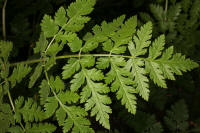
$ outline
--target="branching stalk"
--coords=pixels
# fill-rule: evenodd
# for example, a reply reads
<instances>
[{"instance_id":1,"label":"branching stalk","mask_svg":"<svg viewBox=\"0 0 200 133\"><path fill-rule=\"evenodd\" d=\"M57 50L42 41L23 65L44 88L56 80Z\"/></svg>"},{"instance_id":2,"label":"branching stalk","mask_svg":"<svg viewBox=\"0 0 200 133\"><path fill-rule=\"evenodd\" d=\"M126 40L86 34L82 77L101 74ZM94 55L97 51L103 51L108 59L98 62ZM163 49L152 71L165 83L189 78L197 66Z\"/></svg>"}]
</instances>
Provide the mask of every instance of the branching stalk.
<instances>
[{"instance_id":1,"label":"branching stalk","mask_svg":"<svg viewBox=\"0 0 200 133\"><path fill-rule=\"evenodd\" d=\"M15 114L16 113L15 110L15 109L11 95L9 89L8 91L7 94L8 92L8 96L12 109ZM25 129L22 123L20 121L19 123L20 125L23 130L24 133L25 131Z\"/></svg>"}]
</instances>

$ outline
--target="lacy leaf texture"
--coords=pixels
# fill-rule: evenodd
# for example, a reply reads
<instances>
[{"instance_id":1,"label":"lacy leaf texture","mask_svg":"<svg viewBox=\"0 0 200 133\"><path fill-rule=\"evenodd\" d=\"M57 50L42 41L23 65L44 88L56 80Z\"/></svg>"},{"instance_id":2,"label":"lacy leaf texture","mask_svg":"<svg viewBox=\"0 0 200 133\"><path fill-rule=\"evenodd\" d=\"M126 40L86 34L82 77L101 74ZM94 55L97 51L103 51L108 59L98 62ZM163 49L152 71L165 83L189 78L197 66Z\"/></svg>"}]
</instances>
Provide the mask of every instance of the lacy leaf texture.
<instances>
[{"instance_id":1,"label":"lacy leaf texture","mask_svg":"<svg viewBox=\"0 0 200 133\"><path fill-rule=\"evenodd\" d=\"M118 101L133 115L136 113L137 103L137 97L141 96L144 100L148 101L150 91L149 84L152 80L158 87L167 88L166 79L175 80L175 75L182 75L182 73L198 67L198 64L181 54L173 52L173 45L165 49L165 35L159 35L156 39L152 40L152 23L148 22L141 27L137 27L137 16L126 18L124 14L110 22L103 21L100 25L96 25L80 39L78 33L90 19L89 15L92 11L95 4L95 0L75 0L67 9L60 7L53 17L49 15L44 16L41 23L41 28L42 32L34 50L34 54L40 54L40 59L11 64L8 59L12 48L12 42L6 41L0 41L1 82L0 89L0 124L0 131L5 132L50 133L56 130L56 125L61 127L64 133L70 132L75 133L95 133L91 126L90 117L94 117L98 123L107 129L111 129L109 119L112 110L110 106L112 102L111 96L115 96ZM20 96L12 101L10 90L21 82L25 83L27 87L35 90L35 88L39 89L34 97L26 97ZM62 73L50 73L52 67L57 65L56 60L63 59L65 64L62 68ZM70 48L71 52L66 55L60 56L56 55ZM169 111L165 120L168 124L173 117ZM3 99L7 94L12 103L5 103ZM52 118L53 116L55 123L47 123L45 120ZM100 49L102 53L94 53L96 48ZM28 74L30 77L28 82L24 79ZM162 16L156 16L160 20ZM156 10L161 10L157 6ZM36 66L32 65L34 62Z\"/></svg>"}]
</instances>

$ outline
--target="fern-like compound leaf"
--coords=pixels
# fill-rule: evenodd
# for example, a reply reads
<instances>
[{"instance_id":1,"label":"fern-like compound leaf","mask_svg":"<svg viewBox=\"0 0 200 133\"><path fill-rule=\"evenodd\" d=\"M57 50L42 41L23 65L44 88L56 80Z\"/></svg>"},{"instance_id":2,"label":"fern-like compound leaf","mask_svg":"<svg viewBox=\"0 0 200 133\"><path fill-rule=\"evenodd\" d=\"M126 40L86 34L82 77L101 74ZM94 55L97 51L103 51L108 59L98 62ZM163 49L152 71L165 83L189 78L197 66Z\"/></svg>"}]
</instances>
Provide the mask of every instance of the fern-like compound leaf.
<instances>
[{"instance_id":1,"label":"fern-like compound leaf","mask_svg":"<svg viewBox=\"0 0 200 133\"><path fill-rule=\"evenodd\" d=\"M60 26L62 27L65 23L66 25L67 19L66 14L66 10L62 7L60 7L56 13L55 16L55 23Z\"/></svg>"},{"instance_id":2,"label":"fern-like compound leaf","mask_svg":"<svg viewBox=\"0 0 200 133\"><path fill-rule=\"evenodd\" d=\"M135 95L136 91L134 87L131 85L133 85L133 81L130 77L130 73L124 67L126 63L124 59L125 58L121 58L113 57L110 61L111 70L106 74L105 80L107 84L111 84L111 91L113 92L117 92L117 99L120 100L121 100L121 104L125 106L128 110L130 113L135 114L136 112L136 97Z\"/></svg>"},{"instance_id":3,"label":"fern-like compound leaf","mask_svg":"<svg viewBox=\"0 0 200 133\"><path fill-rule=\"evenodd\" d=\"M43 51L44 52L47 46L48 42L45 37L44 33L43 31L40 35L39 41L37 42L36 43L36 47L34 48L34 52L35 54L40 52L41 55Z\"/></svg>"},{"instance_id":4,"label":"fern-like compound leaf","mask_svg":"<svg viewBox=\"0 0 200 133\"><path fill-rule=\"evenodd\" d=\"M40 76L42 72L43 68L42 63L39 63L36 67L33 73L30 77L30 79L28 87L31 88L32 88L34 84L35 84L37 80Z\"/></svg>"},{"instance_id":5,"label":"fern-like compound leaf","mask_svg":"<svg viewBox=\"0 0 200 133\"><path fill-rule=\"evenodd\" d=\"M65 79L70 78L74 73L80 69L80 64L78 59L72 58L68 60L68 64L65 65L65 67L64 65L62 69L64 70L62 73L62 78Z\"/></svg>"},{"instance_id":6,"label":"fern-like compound leaf","mask_svg":"<svg viewBox=\"0 0 200 133\"><path fill-rule=\"evenodd\" d=\"M106 95L101 95L109 92L109 88L105 85L101 83L96 83L93 81L99 81L103 79L104 77L101 71L97 71L96 69L86 70L88 69L82 69L83 73L84 73L87 84L83 89L83 90L81 93L81 102L85 102L86 101L85 107L86 111L91 110L91 116L92 116L96 115L96 120L105 127L105 128L110 129L109 118L109 113L111 113L112 112L110 106L109 108L108 104L111 104L111 99Z\"/></svg>"},{"instance_id":7,"label":"fern-like compound leaf","mask_svg":"<svg viewBox=\"0 0 200 133\"><path fill-rule=\"evenodd\" d=\"M168 109L167 114L164 118L164 120L166 124L167 125L169 130L173 132L174 131L178 131L176 130L182 131L186 131L189 125L187 121L189 117L188 112L187 106L186 105L184 101L182 100L179 101L175 103L175 104L171 106L171 110L169 110Z\"/></svg>"},{"instance_id":8,"label":"fern-like compound leaf","mask_svg":"<svg viewBox=\"0 0 200 133\"><path fill-rule=\"evenodd\" d=\"M148 114L140 111L138 111L136 115L133 119L129 119L127 122L127 124L131 125L135 125L134 128L137 133L163 133L163 129L161 123L156 120L155 115Z\"/></svg>"},{"instance_id":9,"label":"fern-like compound leaf","mask_svg":"<svg viewBox=\"0 0 200 133\"><path fill-rule=\"evenodd\" d=\"M12 124L13 126L15 122L15 121L13 116L11 108L9 104L4 104L0 103L0 132L3 133L7 132Z\"/></svg>"},{"instance_id":10,"label":"fern-like compound leaf","mask_svg":"<svg viewBox=\"0 0 200 133\"><path fill-rule=\"evenodd\" d=\"M112 112L110 107L107 105L111 103L111 102L110 98L105 94L109 92L109 88L105 85L102 83L97 83L94 81L101 81L104 77L104 76L101 71L99 71L95 69L91 69L89 70L83 67L81 71L78 73L74 75L74 79L70 82L72 83L71 88L72 91L77 91L86 81L86 85L83 89L81 93L81 103L86 102L85 105L85 107L86 111L91 110L91 116L95 116L96 114L96 120L105 127L105 128L110 129L109 119L109 115L108 114ZM88 65L81 65L83 66L88 67ZM85 61L82 62L85 63Z\"/></svg>"},{"instance_id":11,"label":"fern-like compound leaf","mask_svg":"<svg viewBox=\"0 0 200 133\"><path fill-rule=\"evenodd\" d=\"M22 128L19 126L14 126L10 127L7 131L7 132L12 133L20 133L24 132Z\"/></svg>"},{"instance_id":12,"label":"fern-like compound leaf","mask_svg":"<svg viewBox=\"0 0 200 133\"><path fill-rule=\"evenodd\" d=\"M77 32L81 30L84 26L84 24L88 22L90 19L91 18L85 16L89 14L92 12L94 4L95 4L95 0L76 0L76 2L70 4L70 5L67 10L67 16L69 17L69 21L68 21L66 26L65 29L66 31Z\"/></svg>"},{"instance_id":13,"label":"fern-like compound leaf","mask_svg":"<svg viewBox=\"0 0 200 133\"><path fill-rule=\"evenodd\" d=\"M156 20L157 19L159 21L163 21L166 14L165 15L164 11L163 7L162 7L158 5L150 4L150 9Z\"/></svg>"},{"instance_id":14,"label":"fern-like compound leaf","mask_svg":"<svg viewBox=\"0 0 200 133\"><path fill-rule=\"evenodd\" d=\"M90 33L86 34L87 36L86 42L84 46L83 47L82 51L86 52L91 51L97 47L99 43L103 43L103 50L109 52L116 53L114 54L124 53L126 49L126 47L121 45L127 44L130 41L133 34L136 31L137 19L135 16L130 18L126 21L124 23L125 17L125 15L123 15L113 20L113 22L108 23L104 21L101 24L101 26L97 25L93 27L93 35Z\"/></svg>"},{"instance_id":15,"label":"fern-like compound leaf","mask_svg":"<svg viewBox=\"0 0 200 133\"><path fill-rule=\"evenodd\" d=\"M50 17L52 16L47 15L46 14L43 18L41 25L42 31L44 32L44 36L48 38L51 37L52 37L58 32L58 28L60 28L56 25L55 21Z\"/></svg>"},{"instance_id":16,"label":"fern-like compound leaf","mask_svg":"<svg viewBox=\"0 0 200 133\"><path fill-rule=\"evenodd\" d=\"M63 132L65 133L70 131L71 130L75 133L91 133L95 132L89 127L90 125L90 121L86 118L85 117L87 116L87 112L82 108L78 106L69 105L75 103L79 100L79 95L74 92L68 91L64 91L64 85L63 81L57 76L55 79L52 75L48 81L44 80L43 80L41 85L42 89L47 89L46 84L51 88L51 92L52 92L54 96L51 96L45 95L44 108L45 106L45 116L48 118L52 116L53 115L55 115L58 121L59 126L63 126Z\"/></svg>"},{"instance_id":17,"label":"fern-like compound leaf","mask_svg":"<svg viewBox=\"0 0 200 133\"><path fill-rule=\"evenodd\" d=\"M154 82L155 83L159 86L164 88L168 88L167 87L164 76L163 77L163 73L160 69L160 67L158 63L151 61L146 61L145 64L146 71L150 74L150 77Z\"/></svg>"},{"instance_id":18,"label":"fern-like compound leaf","mask_svg":"<svg viewBox=\"0 0 200 133\"><path fill-rule=\"evenodd\" d=\"M63 49L63 45L59 45L58 43L54 43L48 48L47 55L52 56L56 56L58 52L62 50Z\"/></svg>"},{"instance_id":19,"label":"fern-like compound leaf","mask_svg":"<svg viewBox=\"0 0 200 133\"><path fill-rule=\"evenodd\" d=\"M40 97L40 101L41 105L44 105L50 93L50 88L47 81L46 80L42 80L40 87L39 85L40 88L39 93Z\"/></svg>"},{"instance_id":20,"label":"fern-like compound leaf","mask_svg":"<svg viewBox=\"0 0 200 133\"><path fill-rule=\"evenodd\" d=\"M46 117L45 113L42 111L41 107L37 105L37 103L32 100L34 99L28 98L28 99L24 104L24 99L23 97L19 97L19 98L15 100L16 110L14 111L16 111L15 115L15 119L17 122L21 122L23 116L23 120L26 122L33 122L33 121L37 122L45 119Z\"/></svg>"},{"instance_id":21,"label":"fern-like compound leaf","mask_svg":"<svg viewBox=\"0 0 200 133\"><path fill-rule=\"evenodd\" d=\"M9 41L6 41L0 40L0 57L2 57L6 63L7 61L9 56L11 51L12 51L13 45L13 43Z\"/></svg>"},{"instance_id":22,"label":"fern-like compound leaf","mask_svg":"<svg viewBox=\"0 0 200 133\"><path fill-rule=\"evenodd\" d=\"M173 47L170 47L164 51L165 39L164 35L159 36L155 41L154 40L152 44L149 48L150 42L152 29L151 28L151 23L146 23L141 29L137 31L137 35L134 38L133 42L130 42L128 48L133 58L131 58L128 60L125 68L132 73L132 76L136 84L136 89L140 96L141 96L146 100L148 100L149 96L149 91L148 80L147 76L149 73L150 79L151 79L155 82L154 83L161 87L165 88L167 87L165 79L168 79L175 80L174 74L181 75L182 75L182 72L185 72L192 69L199 66L198 65L198 64L187 58L179 53L175 54L173 54ZM147 47L149 47L148 58L145 58L137 57L145 54L147 50ZM102 67L103 67L101 62L100 62L96 65Z\"/></svg>"},{"instance_id":23,"label":"fern-like compound leaf","mask_svg":"<svg viewBox=\"0 0 200 133\"><path fill-rule=\"evenodd\" d=\"M180 4L176 4L172 6L171 5L167 13L168 24L169 28L170 31L174 31L176 23L177 22L175 22L180 14L181 10L181 5Z\"/></svg>"},{"instance_id":24,"label":"fern-like compound leaf","mask_svg":"<svg viewBox=\"0 0 200 133\"><path fill-rule=\"evenodd\" d=\"M149 92L150 92L148 88L149 88L149 83L148 85L149 80L146 75L147 75L147 74L144 67L144 61L140 59L130 59L127 61L126 68L127 70L131 71L131 75L133 78L137 86L136 89L139 94L143 98L148 101L149 96Z\"/></svg>"},{"instance_id":25,"label":"fern-like compound leaf","mask_svg":"<svg viewBox=\"0 0 200 133\"><path fill-rule=\"evenodd\" d=\"M63 91L59 93L58 96L58 97L62 103L66 104L70 104L78 102L80 97L77 93L71 91L67 91L63 92Z\"/></svg>"},{"instance_id":26,"label":"fern-like compound leaf","mask_svg":"<svg viewBox=\"0 0 200 133\"><path fill-rule=\"evenodd\" d=\"M57 101L59 98L59 102L60 106L58 110L57 108L56 115L57 119L60 126L63 126L63 132L65 133L70 131L71 129L73 133L92 133L94 132L92 128L88 127L90 126L90 124L89 120L84 117L87 116L87 112L82 108L78 106L67 106L62 103L66 103L65 102L71 103L71 101L74 97L77 101L77 94L68 92L67 93L63 93L61 97L61 95L57 97ZM69 96L73 96L73 98L70 100L67 98L66 97L69 97ZM65 99L66 100L62 99L65 97Z\"/></svg>"},{"instance_id":27,"label":"fern-like compound leaf","mask_svg":"<svg viewBox=\"0 0 200 133\"><path fill-rule=\"evenodd\" d=\"M109 58L105 58L101 57L102 58L98 58L98 61L96 63L98 69L105 69L109 67L110 66L110 62Z\"/></svg>"},{"instance_id":28,"label":"fern-like compound leaf","mask_svg":"<svg viewBox=\"0 0 200 133\"><path fill-rule=\"evenodd\" d=\"M165 36L163 35L159 36L152 44L153 45L149 47L149 58L154 59L155 59L159 56L161 55L163 48L164 50L165 40Z\"/></svg>"},{"instance_id":29,"label":"fern-like compound leaf","mask_svg":"<svg viewBox=\"0 0 200 133\"><path fill-rule=\"evenodd\" d=\"M85 81L85 77L83 73L83 71L78 72L80 73L75 74L73 78L75 79L72 79L70 83L71 83L71 87L70 88L72 92L73 90L73 92L78 90L84 83Z\"/></svg>"},{"instance_id":30,"label":"fern-like compound leaf","mask_svg":"<svg viewBox=\"0 0 200 133\"><path fill-rule=\"evenodd\" d=\"M148 87L149 87L148 83L148 79L146 76L146 72L144 68L144 61L139 59L129 59L126 66L126 69L132 72L132 76L135 80L137 86L136 89L139 93L139 95L143 97L146 100L148 100L149 95L149 91ZM128 48L132 56L137 56L144 55L146 52L146 47L148 47L150 45L151 41L150 42L152 30L152 23L149 22L145 24L141 29L137 31L137 36L134 36L134 42L136 43L130 42Z\"/></svg>"},{"instance_id":31,"label":"fern-like compound leaf","mask_svg":"<svg viewBox=\"0 0 200 133\"><path fill-rule=\"evenodd\" d=\"M56 76L55 80L53 76L50 77L50 82L52 91L58 92L62 90L64 90L65 86L64 82L63 82L59 76Z\"/></svg>"},{"instance_id":32,"label":"fern-like compound leaf","mask_svg":"<svg viewBox=\"0 0 200 133\"><path fill-rule=\"evenodd\" d=\"M134 41L134 45L129 45L129 50L132 56L137 56L144 55L146 52L147 51L146 48L147 47L149 46L151 42L150 40L152 36L151 33L152 35L152 23L150 22L148 22L137 31L137 36L135 36L133 37Z\"/></svg>"},{"instance_id":33,"label":"fern-like compound leaf","mask_svg":"<svg viewBox=\"0 0 200 133\"><path fill-rule=\"evenodd\" d=\"M93 129L88 126L90 126L90 122L85 117L87 114L87 112L82 108L76 106L72 106L70 107L64 106L64 108L63 108L67 113L68 115L64 122L63 127L64 125L63 130L64 132L68 132L72 127L72 133L94 133Z\"/></svg>"},{"instance_id":34,"label":"fern-like compound leaf","mask_svg":"<svg viewBox=\"0 0 200 133\"><path fill-rule=\"evenodd\" d=\"M46 100L44 107L45 107L45 113L48 117L52 116L58 107L58 101L53 97L48 97Z\"/></svg>"},{"instance_id":35,"label":"fern-like compound leaf","mask_svg":"<svg viewBox=\"0 0 200 133\"><path fill-rule=\"evenodd\" d=\"M20 64L18 65L16 66L18 67L15 67L12 74L9 78L9 80L11 83L11 87L13 88L16 84L17 83L15 82L20 83L25 76L31 71L31 67L27 66L29 65Z\"/></svg>"}]
</instances>

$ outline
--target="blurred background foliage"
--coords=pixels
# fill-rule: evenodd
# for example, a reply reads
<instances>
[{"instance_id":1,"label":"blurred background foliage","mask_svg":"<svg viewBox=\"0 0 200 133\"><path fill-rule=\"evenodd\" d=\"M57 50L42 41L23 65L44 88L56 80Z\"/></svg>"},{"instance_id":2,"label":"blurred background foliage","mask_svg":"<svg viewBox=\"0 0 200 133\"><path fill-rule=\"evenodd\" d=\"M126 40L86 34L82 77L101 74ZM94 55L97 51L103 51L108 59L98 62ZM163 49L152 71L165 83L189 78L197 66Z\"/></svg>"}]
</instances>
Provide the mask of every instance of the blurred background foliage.
<instances>
[{"instance_id":1,"label":"blurred background foliage","mask_svg":"<svg viewBox=\"0 0 200 133\"><path fill-rule=\"evenodd\" d=\"M186 74L185 72L183 76L177 77L177 81L168 81L168 88L166 89L158 88L152 84L150 88L151 92L149 102L146 102L138 97L138 106L137 113L134 117L126 111L121 105L114 102L112 103L113 113L111 116L111 131L106 131L95 124L95 120L93 121L94 129L99 133L105 133L109 132L116 133L160 133L164 132L169 133L200 133L200 68ZM81 32L80 36L84 35L89 30L96 24L102 23L102 20L111 21L115 18L123 14L126 14L127 18L136 14L138 18L138 24L139 26L148 21L153 21L153 37L155 38L161 34L165 34L166 38L167 46L174 45L176 51L184 53L188 57L189 57L200 64L200 0L97 0L97 3L93 12L91 15L92 19ZM67 6L74 0L8 0L6 8L6 24L7 40L13 41L14 49L10 60L14 62L34 58L33 51L35 44L39 37L41 20L44 14L54 14L57 9L61 6ZM4 0L0 0L0 6L2 10ZM2 26L0 26L0 33L2 36ZM28 91L18 90L24 93ZM2 13L0 17L2 18Z\"/></svg>"}]
</instances>

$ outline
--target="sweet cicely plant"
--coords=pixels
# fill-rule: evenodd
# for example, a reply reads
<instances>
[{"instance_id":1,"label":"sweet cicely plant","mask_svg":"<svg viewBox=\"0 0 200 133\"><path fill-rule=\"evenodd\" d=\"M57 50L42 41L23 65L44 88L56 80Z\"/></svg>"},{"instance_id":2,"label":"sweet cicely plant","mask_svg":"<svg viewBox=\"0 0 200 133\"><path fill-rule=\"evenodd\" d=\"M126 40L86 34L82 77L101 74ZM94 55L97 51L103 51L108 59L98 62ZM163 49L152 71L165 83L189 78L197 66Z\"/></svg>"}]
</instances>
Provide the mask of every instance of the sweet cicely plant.
<instances>
[{"instance_id":1,"label":"sweet cicely plant","mask_svg":"<svg viewBox=\"0 0 200 133\"><path fill-rule=\"evenodd\" d=\"M166 79L175 80L175 75L182 75L182 73L198 67L198 64L187 58L183 54L173 52L173 46L165 48L165 36L161 35L152 41L152 23L148 22L141 27L137 27L137 17L135 16L126 19L124 14L110 22L103 21L100 25L96 25L81 38L78 33L84 28L84 25L91 19L87 15L91 13L95 4L95 0L77 0L66 9L60 6L54 17L45 14L41 23L41 34L33 53L41 56L38 59L15 63L10 63L8 59L13 46L11 41L0 41L1 80L0 97L0 120L1 118L0 131L3 132L20 133L24 132L29 133L50 133L55 132L58 127L62 127L62 132L83 133L93 133L94 131L91 127L90 117L94 117L98 123L108 130L112 128L110 126L109 117L112 112L110 105L112 102L111 95L115 95L117 100L133 115L136 113L137 104L137 100L136 96L141 96L144 100L148 101L149 97L149 82L152 81L160 87L167 88ZM11 97L15 92L16 85L22 82L30 89L39 88L37 92L31 97L23 96ZM54 66L59 66L55 68L63 71L59 73L52 72ZM62 60L66 64L61 67L57 60ZM70 52L61 56L59 54L70 50ZM23 79L27 78L31 79L27 82ZM96 52L98 48L101 53ZM52 124L50 120L54 121Z\"/></svg>"}]
</instances>

